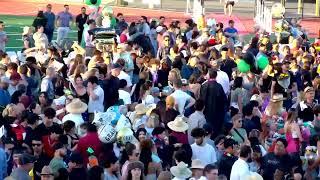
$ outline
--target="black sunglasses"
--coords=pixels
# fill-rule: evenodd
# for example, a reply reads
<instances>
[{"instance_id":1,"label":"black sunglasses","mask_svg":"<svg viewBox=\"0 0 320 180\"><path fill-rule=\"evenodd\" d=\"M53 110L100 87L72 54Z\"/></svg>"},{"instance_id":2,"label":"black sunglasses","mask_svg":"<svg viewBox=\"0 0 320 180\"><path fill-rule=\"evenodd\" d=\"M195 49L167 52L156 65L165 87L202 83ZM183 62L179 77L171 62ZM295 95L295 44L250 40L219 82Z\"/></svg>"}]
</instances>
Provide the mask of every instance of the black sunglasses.
<instances>
[{"instance_id":1,"label":"black sunglasses","mask_svg":"<svg viewBox=\"0 0 320 180\"><path fill-rule=\"evenodd\" d=\"M41 146L43 144L32 144L32 146Z\"/></svg>"}]
</instances>

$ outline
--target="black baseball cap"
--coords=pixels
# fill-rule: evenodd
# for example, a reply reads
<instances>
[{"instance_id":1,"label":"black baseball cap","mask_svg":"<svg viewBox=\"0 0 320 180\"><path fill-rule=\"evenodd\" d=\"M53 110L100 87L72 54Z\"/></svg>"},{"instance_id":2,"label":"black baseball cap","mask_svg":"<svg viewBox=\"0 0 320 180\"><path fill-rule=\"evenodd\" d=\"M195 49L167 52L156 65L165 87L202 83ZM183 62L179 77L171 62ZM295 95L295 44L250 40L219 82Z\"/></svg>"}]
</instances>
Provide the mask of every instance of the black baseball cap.
<instances>
[{"instance_id":1,"label":"black baseball cap","mask_svg":"<svg viewBox=\"0 0 320 180\"><path fill-rule=\"evenodd\" d=\"M20 165L24 165L29 163L33 163L37 160L35 156L32 155L27 153L24 153L20 155L19 158L19 163Z\"/></svg>"}]
</instances>

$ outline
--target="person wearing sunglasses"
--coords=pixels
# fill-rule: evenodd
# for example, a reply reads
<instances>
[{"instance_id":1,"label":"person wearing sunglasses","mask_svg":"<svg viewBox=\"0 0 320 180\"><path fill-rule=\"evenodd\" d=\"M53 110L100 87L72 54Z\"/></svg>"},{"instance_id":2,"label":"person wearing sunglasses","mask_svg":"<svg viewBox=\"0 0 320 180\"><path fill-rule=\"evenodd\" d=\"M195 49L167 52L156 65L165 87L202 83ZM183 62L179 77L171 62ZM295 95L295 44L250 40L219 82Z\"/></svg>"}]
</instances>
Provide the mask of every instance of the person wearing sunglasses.
<instances>
[{"instance_id":1,"label":"person wearing sunglasses","mask_svg":"<svg viewBox=\"0 0 320 180\"><path fill-rule=\"evenodd\" d=\"M243 120L242 115L240 114L236 114L236 115L232 117L232 120L233 126L230 132L230 134L233 138L234 140L240 144L242 144L248 142L247 134L246 130L242 128Z\"/></svg>"},{"instance_id":2,"label":"person wearing sunglasses","mask_svg":"<svg viewBox=\"0 0 320 180\"><path fill-rule=\"evenodd\" d=\"M167 56L170 55L170 38L168 34L166 34L165 36L164 34L163 41L164 42L159 42L160 47L159 48L157 54L157 59L163 60L161 59L166 59Z\"/></svg>"},{"instance_id":3,"label":"person wearing sunglasses","mask_svg":"<svg viewBox=\"0 0 320 180\"><path fill-rule=\"evenodd\" d=\"M44 153L43 144L41 140L40 136L35 134L33 138L32 137L31 145L32 145L31 147L33 151L33 155L37 158L37 160L34 164L33 172L35 180L40 180L41 178L40 173L41 175L42 169L44 166L49 164L51 159Z\"/></svg>"}]
</instances>

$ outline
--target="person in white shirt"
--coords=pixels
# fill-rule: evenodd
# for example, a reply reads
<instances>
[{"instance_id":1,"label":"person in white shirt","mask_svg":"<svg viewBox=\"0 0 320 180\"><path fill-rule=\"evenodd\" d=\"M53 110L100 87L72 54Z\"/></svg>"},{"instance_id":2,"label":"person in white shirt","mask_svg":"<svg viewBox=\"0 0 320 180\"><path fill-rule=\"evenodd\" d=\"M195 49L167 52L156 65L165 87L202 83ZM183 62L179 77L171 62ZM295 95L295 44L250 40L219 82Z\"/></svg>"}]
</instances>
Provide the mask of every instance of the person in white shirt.
<instances>
[{"instance_id":1,"label":"person in white shirt","mask_svg":"<svg viewBox=\"0 0 320 180\"><path fill-rule=\"evenodd\" d=\"M119 75L117 76L119 79L119 80L123 79L126 80L127 83L126 88L129 89L131 88L132 84L131 78L124 70L125 64L125 60L121 58L119 59L118 59L116 63L120 65L121 66L121 70Z\"/></svg>"},{"instance_id":2,"label":"person in white shirt","mask_svg":"<svg viewBox=\"0 0 320 180\"><path fill-rule=\"evenodd\" d=\"M92 36L93 35L89 34L89 31L95 28L96 28L96 24L95 20L91 19L89 19L87 23L88 25L88 26L83 32L84 39L85 45L86 55L89 56L93 56L95 48L94 42L92 38Z\"/></svg>"},{"instance_id":3,"label":"person in white shirt","mask_svg":"<svg viewBox=\"0 0 320 180\"><path fill-rule=\"evenodd\" d=\"M222 86L225 93L227 96L230 92L230 81L227 73L223 71L220 70L220 62L217 61L219 60L211 60L210 63L211 67L217 70L217 74L216 81Z\"/></svg>"},{"instance_id":4,"label":"person in white shirt","mask_svg":"<svg viewBox=\"0 0 320 180\"><path fill-rule=\"evenodd\" d=\"M193 106L195 102L195 99L190 96L190 95L185 92L181 90L182 86L182 82L181 79L177 79L174 83L173 81L173 86L175 90L170 96L171 96L175 99L176 105L178 108L177 110L179 111L182 116L184 114L184 110L189 108Z\"/></svg>"},{"instance_id":5,"label":"person in white shirt","mask_svg":"<svg viewBox=\"0 0 320 180\"><path fill-rule=\"evenodd\" d=\"M87 109L88 108L87 104L81 101L80 99L76 98L70 102L70 103L66 105L66 111L70 114L65 115L62 120L62 123L64 123L69 120L73 121L75 123L76 131L77 132L79 132L81 124L85 123L84 122L82 115Z\"/></svg>"},{"instance_id":6,"label":"person in white shirt","mask_svg":"<svg viewBox=\"0 0 320 180\"><path fill-rule=\"evenodd\" d=\"M195 143L194 142L194 140L192 136L191 135L191 131L195 128L203 128L203 127L206 122L206 121L205 117L203 113L204 107L204 102L201 100L197 100L194 106L195 110L195 112L189 116L188 121L189 128L188 131L188 138L189 144Z\"/></svg>"},{"instance_id":7,"label":"person in white shirt","mask_svg":"<svg viewBox=\"0 0 320 180\"><path fill-rule=\"evenodd\" d=\"M50 99L53 99L54 97L54 86L52 80L55 76L56 75L55 70L53 67L48 67L46 70L46 76L42 79L40 88L41 90L41 92L47 92L48 95Z\"/></svg>"},{"instance_id":8,"label":"person in white shirt","mask_svg":"<svg viewBox=\"0 0 320 180\"><path fill-rule=\"evenodd\" d=\"M45 33L44 32L44 28L43 26L39 26L38 28L37 26L37 31L38 32L34 33L33 38L35 43L35 47L39 49L47 49L48 47L48 43L49 45L48 39Z\"/></svg>"},{"instance_id":9,"label":"person in white shirt","mask_svg":"<svg viewBox=\"0 0 320 180\"><path fill-rule=\"evenodd\" d=\"M205 130L202 128L196 128L192 130L191 134L195 141L196 142L191 145L192 151L192 155L193 153L192 159L198 159L205 165L215 163L217 162L216 153L214 149L211 145L207 144L205 140L204 142L205 136Z\"/></svg>"},{"instance_id":10,"label":"person in white shirt","mask_svg":"<svg viewBox=\"0 0 320 180\"><path fill-rule=\"evenodd\" d=\"M118 91L119 95L119 99L122 99L125 106L126 105L130 105L131 103L131 98L130 93L125 90L125 88L127 85L127 84L126 80L122 79L121 78L119 85L119 89Z\"/></svg>"},{"instance_id":11,"label":"person in white shirt","mask_svg":"<svg viewBox=\"0 0 320 180\"><path fill-rule=\"evenodd\" d=\"M250 174L249 165L247 162L248 160L251 156L252 151L250 146L246 145L245 145L241 147L240 152L240 158L236 161L235 162L232 167L230 176L230 180L241 180L243 179Z\"/></svg>"},{"instance_id":12,"label":"person in white shirt","mask_svg":"<svg viewBox=\"0 0 320 180\"><path fill-rule=\"evenodd\" d=\"M89 95L88 109L88 113L91 114L92 114L95 112L104 112L104 103L103 105L104 99L104 91L98 84L98 79L96 76L92 76L88 78L87 91Z\"/></svg>"}]
</instances>

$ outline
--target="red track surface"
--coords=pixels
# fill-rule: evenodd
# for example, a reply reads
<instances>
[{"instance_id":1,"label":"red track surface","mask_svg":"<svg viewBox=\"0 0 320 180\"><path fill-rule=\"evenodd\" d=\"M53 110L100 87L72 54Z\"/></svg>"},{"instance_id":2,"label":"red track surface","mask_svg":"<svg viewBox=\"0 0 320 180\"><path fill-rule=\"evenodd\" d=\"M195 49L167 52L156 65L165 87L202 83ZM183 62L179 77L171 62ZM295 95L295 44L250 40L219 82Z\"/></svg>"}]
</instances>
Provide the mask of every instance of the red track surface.
<instances>
[{"instance_id":1,"label":"red track surface","mask_svg":"<svg viewBox=\"0 0 320 180\"><path fill-rule=\"evenodd\" d=\"M43 9L47 3L51 3L53 6L53 12L60 12L63 8L63 4L56 1L48 0L0 0L0 14L13 15L24 15L22 16L34 15L39 9ZM167 22L169 22L173 19L179 20L183 22L190 17L181 12L177 12L156 10L142 9L138 8L118 7L113 7L115 13L123 12L127 21L136 21L140 15L144 15L150 18L157 18L162 15L168 18ZM237 16L230 17L235 21L236 27L241 34L246 34L251 33L253 29L254 23L252 18L248 18ZM320 24L320 19L314 19L312 20L303 20L302 25L309 33L309 37L317 37ZM222 14L211 13L207 13L207 18L215 18L217 22L222 22L226 24L230 18L225 16ZM75 3L70 6L70 9L73 14L79 13L80 9L83 5ZM67 0L64 2L68 2Z\"/></svg>"}]
</instances>

